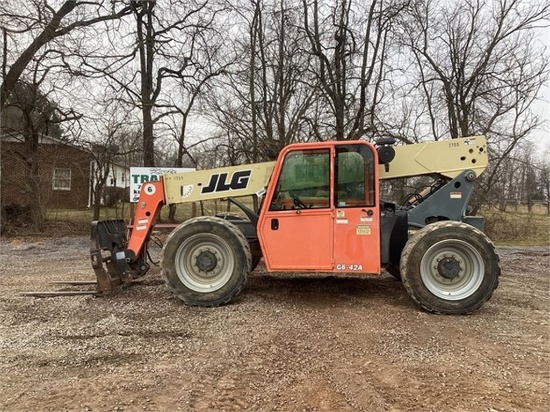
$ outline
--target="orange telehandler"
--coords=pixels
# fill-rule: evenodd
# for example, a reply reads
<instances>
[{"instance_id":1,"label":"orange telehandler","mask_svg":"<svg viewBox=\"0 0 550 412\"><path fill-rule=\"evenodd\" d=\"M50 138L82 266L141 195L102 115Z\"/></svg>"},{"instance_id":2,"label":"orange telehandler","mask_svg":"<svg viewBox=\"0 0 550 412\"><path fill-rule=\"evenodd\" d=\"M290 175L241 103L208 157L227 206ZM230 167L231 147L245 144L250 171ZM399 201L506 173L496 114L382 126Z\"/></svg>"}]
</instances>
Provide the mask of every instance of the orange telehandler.
<instances>
[{"instance_id":1,"label":"orange telehandler","mask_svg":"<svg viewBox=\"0 0 550 412\"><path fill-rule=\"evenodd\" d=\"M476 180L488 165L487 144L483 135L465 138L399 146L394 146L391 139L381 139L374 145L364 141L328 142L293 144L283 148L275 162L165 175L158 181L147 182L143 185L129 234L125 222L121 220L94 221L92 225L91 261L97 277L97 294L109 293L116 285L130 282L148 272L147 243L162 205L226 198L239 207L247 218L228 215L191 218L175 228L168 237L162 250L162 273L169 290L188 305L215 306L227 303L240 292L249 274L263 257L268 271L380 274L383 267L402 281L408 293L423 308L432 312L446 314L467 314L479 309L492 295L497 286L500 273L499 260L492 243L483 232L484 218L467 215L468 205ZM412 195L401 205L380 200L380 180L423 175L435 177L437 183ZM234 198L256 194L261 200L259 211L252 210Z\"/></svg>"}]
</instances>

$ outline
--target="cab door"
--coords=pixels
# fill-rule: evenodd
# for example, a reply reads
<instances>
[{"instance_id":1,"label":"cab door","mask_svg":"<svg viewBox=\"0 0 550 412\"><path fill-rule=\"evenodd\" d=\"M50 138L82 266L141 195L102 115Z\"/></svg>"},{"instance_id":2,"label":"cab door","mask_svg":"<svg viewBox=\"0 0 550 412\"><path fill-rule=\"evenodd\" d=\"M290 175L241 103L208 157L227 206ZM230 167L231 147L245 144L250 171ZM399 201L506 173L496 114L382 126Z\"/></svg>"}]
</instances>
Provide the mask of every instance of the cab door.
<instances>
[{"instance_id":1,"label":"cab door","mask_svg":"<svg viewBox=\"0 0 550 412\"><path fill-rule=\"evenodd\" d=\"M334 183L335 187L334 196L335 213L334 228L334 245L333 254L335 262L335 272L344 272L380 273L380 238L378 188L378 172L376 152L372 146L365 143L339 144L335 148Z\"/></svg>"},{"instance_id":2,"label":"cab door","mask_svg":"<svg viewBox=\"0 0 550 412\"><path fill-rule=\"evenodd\" d=\"M258 225L258 232L266 265L269 271L280 270L311 271L315 270L332 271L334 266L333 255L333 235L334 227L332 193L331 183L333 147L326 145L312 144L310 145L301 145L299 149L288 147L281 153L282 162L276 165L273 176L278 178L268 189L263 210Z\"/></svg>"}]
</instances>

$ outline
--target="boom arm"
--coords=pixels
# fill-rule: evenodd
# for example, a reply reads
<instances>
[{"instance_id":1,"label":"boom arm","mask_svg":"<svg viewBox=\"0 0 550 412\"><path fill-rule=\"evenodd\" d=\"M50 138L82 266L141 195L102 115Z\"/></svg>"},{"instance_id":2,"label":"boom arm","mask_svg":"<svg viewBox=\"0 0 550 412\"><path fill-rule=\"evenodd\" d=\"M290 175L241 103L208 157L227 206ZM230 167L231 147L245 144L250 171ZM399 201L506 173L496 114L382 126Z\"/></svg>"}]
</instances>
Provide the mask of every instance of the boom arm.
<instances>
[{"instance_id":1,"label":"boom arm","mask_svg":"<svg viewBox=\"0 0 550 412\"><path fill-rule=\"evenodd\" d=\"M421 143L394 147L395 151L395 158L389 165L389 171L385 170L384 165L379 165L379 179L387 179L434 174L438 174L450 178L455 178L466 170L473 170L478 177L486 168L488 164L488 156L486 138L482 136L464 138Z\"/></svg>"},{"instance_id":2,"label":"boom arm","mask_svg":"<svg viewBox=\"0 0 550 412\"><path fill-rule=\"evenodd\" d=\"M433 174L437 174L453 179L466 170L474 170L478 177L486 168L488 164L487 146L485 136L472 137L399 146L394 147L395 156L387 172L381 164L379 170L380 179L389 179ZM165 204L174 204L242 196L260 194L268 184L275 162L261 163L190 172L163 175L165 199Z\"/></svg>"},{"instance_id":3,"label":"boom arm","mask_svg":"<svg viewBox=\"0 0 550 412\"><path fill-rule=\"evenodd\" d=\"M488 164L487 145L484 135L464 138L421 143L394 147L395 156L387 172L383 164L379 166L379 172L380 180L433 174L437 174L449 178L455 178L466 170L473 170L478 177L486 168ZM268 184L275 162L252 164L190 172L163 175L165 198L165 204L173 204L260 194Z\"/></svg>"},{"instance_id":4,"label":"boom arm","mask_svg":"<svg viewBox=\"0 0 550 412\"><path fill-rule=\"evenodd\" d=\"M267 185L273 169L276 162L267 162L263 163L253 164L198 171L163 175L165 204L173 204L242 196L261 194Z\"/></svg>"}]
</instances>

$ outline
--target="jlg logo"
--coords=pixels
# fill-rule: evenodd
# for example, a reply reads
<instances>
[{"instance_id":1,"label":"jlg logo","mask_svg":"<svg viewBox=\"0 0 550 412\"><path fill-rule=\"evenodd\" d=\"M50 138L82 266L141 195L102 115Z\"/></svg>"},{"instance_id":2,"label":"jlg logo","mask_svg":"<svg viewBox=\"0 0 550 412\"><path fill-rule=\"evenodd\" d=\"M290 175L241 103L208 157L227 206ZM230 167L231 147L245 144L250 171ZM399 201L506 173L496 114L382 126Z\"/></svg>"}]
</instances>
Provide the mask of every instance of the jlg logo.
<instances>
[{"instance_id":1,"label":"jlg logo","mask_svg":"<svg viewBox=\"0 0 550 412\"><path fill-rule=\"evenodd\" d=\"M243 171L238 171L233 174L229 183L227 183L228 173L213 174L210 178L208 186L202 188L201 194L206 194L216 192L221 192L225 191L243 189L247 187L251 174L251 170L245 170Z\"/></svg>"}]
</instances>

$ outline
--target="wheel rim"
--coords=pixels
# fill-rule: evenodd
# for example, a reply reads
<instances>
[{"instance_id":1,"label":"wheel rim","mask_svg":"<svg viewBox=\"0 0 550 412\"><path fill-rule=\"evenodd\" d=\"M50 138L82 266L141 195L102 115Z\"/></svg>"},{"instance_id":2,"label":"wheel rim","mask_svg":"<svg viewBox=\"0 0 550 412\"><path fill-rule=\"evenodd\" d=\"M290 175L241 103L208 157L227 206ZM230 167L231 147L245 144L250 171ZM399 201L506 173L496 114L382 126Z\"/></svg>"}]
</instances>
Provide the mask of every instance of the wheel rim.
<instances>
[{"instance_id":1,"label":"wheel rim","mask_svg":"<svg viewBox=\"0 0 550 412\"><path fill-rule=\"evenodd\" d=\"M223 287L230 279L235 267L235 258L229 245L221 238L212 234L196 234L185 240L178 248L175 255L175 267L177 275L180 280L185 286L194 291L204 293L213 292Z\"/></svg>"},{"instance_id":2,"label":"wheel rim","mask_svg":"<svg viewBox=\"0 0 550 412\"><path fill-rule=\"evenodd\" d=\"M438 297L447 300L459 300L467 298L477 291L483 280L485 269L483 258L475 248L466 242L458 240L443 240L431 246L424 255L421 261L420 267L422 280L427 289L433 294Z\"/></svg>"}]
</instances>

